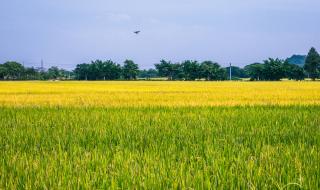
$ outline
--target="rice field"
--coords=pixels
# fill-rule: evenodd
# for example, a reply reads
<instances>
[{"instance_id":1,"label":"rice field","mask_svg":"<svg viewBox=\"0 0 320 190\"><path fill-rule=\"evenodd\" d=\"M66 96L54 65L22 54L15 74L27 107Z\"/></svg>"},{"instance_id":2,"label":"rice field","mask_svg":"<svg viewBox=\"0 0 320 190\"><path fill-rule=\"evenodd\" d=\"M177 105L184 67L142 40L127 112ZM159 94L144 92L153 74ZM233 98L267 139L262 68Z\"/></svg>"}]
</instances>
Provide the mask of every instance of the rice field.
<instances>
[{"instance_id":1,"label":"rice field","mask_svg":"<svg viewBox=\"0 0 320 190\"><path fill-rule=\"evenodd\" d=\"M9 107L77 107L153 107L157 106L172 107L218 106L269 105L320 105L320 83L306 82L170 82L166 81L162 82L149 82L144 81L140 82L0 82L0 106Z\"/></svg>"},{"instance_id":2,"label":"rice field","mask_svg":"<svg viewBox=\"0 0 320 190\"><path fill-rule=\"evenodd\" d=\"M320 189L320 83L316 82L0 82L0 189Z\"/></svg>"}]
</instances>

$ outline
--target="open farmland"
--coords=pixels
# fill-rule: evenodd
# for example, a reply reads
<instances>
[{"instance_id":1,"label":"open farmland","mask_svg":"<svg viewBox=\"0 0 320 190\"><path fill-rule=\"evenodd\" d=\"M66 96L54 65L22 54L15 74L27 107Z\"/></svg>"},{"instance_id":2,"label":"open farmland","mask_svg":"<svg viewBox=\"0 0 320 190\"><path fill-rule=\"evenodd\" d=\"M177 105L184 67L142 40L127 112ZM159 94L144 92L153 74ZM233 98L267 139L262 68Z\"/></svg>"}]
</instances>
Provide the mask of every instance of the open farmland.
<instances>
[{"instance_id":1,"label":"open farmland","mask_svg":"<svg viewBox=\"0 0 320 190\"><path fill-rule=\"evenodd\" d=\"M259 105L320 105L320 83L304 82L166 82L162 82L0 82L0 105L8 107L57 107L55 106L64 107L150 107L163 106L167 107L206 106L239 106L250 105L254 106Z\"/></svg>"},{"instance_id":2,"label":"open farmland","mask_svg":"<svg viewBox=\"0 0 320 190\"><path fill-rule=\"evenodd\" d=\"M0 189L99 189L103 188L118 189L280 189L320 189L320 83L314 82L0 82Z\"/></svg>"}]
</instances>

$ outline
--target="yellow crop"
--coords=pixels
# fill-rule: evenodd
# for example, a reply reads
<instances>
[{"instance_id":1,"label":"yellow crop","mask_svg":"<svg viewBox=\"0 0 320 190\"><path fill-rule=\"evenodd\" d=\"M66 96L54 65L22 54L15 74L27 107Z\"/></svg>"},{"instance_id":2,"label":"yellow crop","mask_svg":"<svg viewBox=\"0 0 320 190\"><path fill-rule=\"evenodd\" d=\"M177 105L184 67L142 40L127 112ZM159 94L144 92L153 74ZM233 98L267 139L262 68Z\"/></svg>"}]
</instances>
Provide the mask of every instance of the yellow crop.
<instances>
[{"instance_id":1,"label":"yellow crop","mask_svg":"<svg viewBox=\"0 0 320 190\"><path fill-rule=\"evenodd\" d=\"M0 82L0 106L10 107L47 106L80 107L84 106L103 107L129 107L152 106L225 106L248 105L320 105L320 83L314 82L210 82L139 82L120 82L115 82Z\"/></svg>"}]
</instances>

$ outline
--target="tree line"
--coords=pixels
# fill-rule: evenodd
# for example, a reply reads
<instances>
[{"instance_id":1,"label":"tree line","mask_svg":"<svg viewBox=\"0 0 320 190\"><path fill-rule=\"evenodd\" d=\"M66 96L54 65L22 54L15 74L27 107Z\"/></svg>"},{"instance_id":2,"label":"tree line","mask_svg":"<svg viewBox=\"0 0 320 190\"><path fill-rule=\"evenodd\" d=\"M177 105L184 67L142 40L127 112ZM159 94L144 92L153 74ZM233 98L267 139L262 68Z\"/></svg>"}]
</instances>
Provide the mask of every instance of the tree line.
<instances>
[{"instance_id":1,"label":"tree line","mask_svg":"<svg viewBox=\"0 0 320 190\"><path fill-rule=\"evenodd\" d=\"M88 63L78 64L73 71L69 71L56 67L52 67L47 70L42 68L26 67L17 62L7 62L0 65L0 80L75 80L132 80L158 78L166 78L169 80L187 80L189 81L198 80L217 81L228 80L229 76L230 67L223 67L217 63L212 61L206 61L200 62L191 60L187 60L179 63L172 63L171 61L163 60L156 64L154 69L144 70L140 70L138 65L131 60L124 61L123 65L118 64L110 60L105 61L99 60ZM253 81L277 81L286 78L293 80L303 80L310 77L313 80L320 77L320 56L315 48L311 48L307 56L303 67L288 62L288 60L274 59L270 58L262 63L255 63L248 65L243 68L231 66L232 76L232 80L238 80L244 78L249 78Z\"/></svg>"},{"instance_id":2,"label":"tree line","mask_svg":"<svg viewBox=\"0 0 320 190\"><path fill-rule=\"evenodd\" d=\"M122 79L127 80L135 80L138 78L139 70L139 66L131 60L127 60L125 61L123 66L114 62L110 60L105 61L97 60L87 64L89 63L78 64L75 69L74 71L75 79L80 80L118 80Z\"/></svg>"},{"instance_id":3,"label":"tree line","mask_svg":"<svg viewBox=\"0 0 320 190\"><path fill-rule=\"evenodd\" d=\"M0 80L42 80L57 79L61 79L65 80L72 79L73 75L73 72L62 69L54 66L49 68L48 70L44 70L43 68L25 67L21 64L17 62L13 61L10 61L3 64L0 64Z\"/></svg>"}]
</instances>

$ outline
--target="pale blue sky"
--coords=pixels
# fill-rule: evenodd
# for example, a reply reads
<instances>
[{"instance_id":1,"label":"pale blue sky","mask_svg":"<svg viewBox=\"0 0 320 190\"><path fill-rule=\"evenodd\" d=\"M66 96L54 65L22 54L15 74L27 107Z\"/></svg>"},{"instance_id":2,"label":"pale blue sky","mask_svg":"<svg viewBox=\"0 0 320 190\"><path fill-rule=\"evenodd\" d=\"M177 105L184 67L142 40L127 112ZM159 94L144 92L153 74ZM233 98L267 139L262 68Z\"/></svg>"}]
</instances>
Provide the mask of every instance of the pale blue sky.
<instances>
[{"instance_id":1,"label":"pale blue sky","mask_svg":"<svg viewBox=\"0 0 320 190\"><path fill-rule=\"evenodd\" d=\"M229 61L240 66L273 57L285 58L294 54L306 54L311 46L320 48L320 0L160 0L156 1L148 0L11 0L0 0L0 62L11 60L24 62L26 66L38 66L42 58L47 66L55 65L70 69L79 63L88 62L93 59L111 59L120 63L127 58L135 60L142 68L150 68L162 58L177 61L189 59L204 60L214 60L225 66ZM133 35L134 30L142 30L140 35Z\"/></svg>"}]
</instances>

